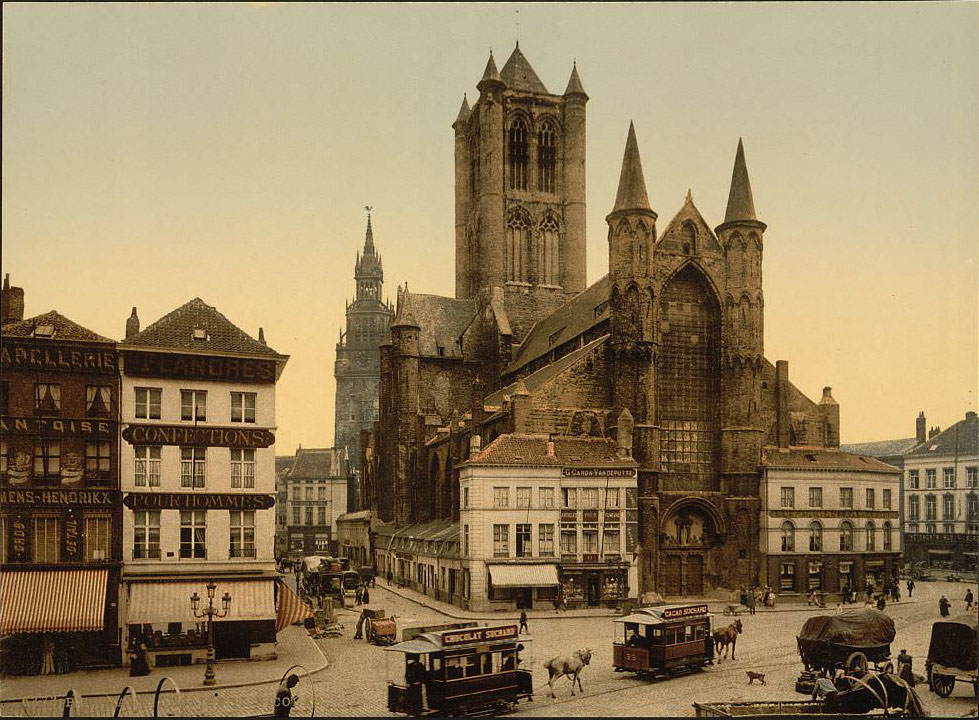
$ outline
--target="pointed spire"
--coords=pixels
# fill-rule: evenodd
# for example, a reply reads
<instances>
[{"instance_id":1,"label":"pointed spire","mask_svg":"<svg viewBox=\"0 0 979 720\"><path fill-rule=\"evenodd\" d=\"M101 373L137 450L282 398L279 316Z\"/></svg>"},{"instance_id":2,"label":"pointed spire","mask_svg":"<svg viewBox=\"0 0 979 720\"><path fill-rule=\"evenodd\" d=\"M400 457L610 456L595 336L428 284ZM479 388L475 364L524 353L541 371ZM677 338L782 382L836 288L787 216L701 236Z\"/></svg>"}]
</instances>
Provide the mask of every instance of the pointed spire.
<instances>
[{"instance_id":1,"label":"pointed spire","mask_svg":"<svg viewBox=\"0 0 979 720\"><path fill-rule=\"evenodd\" d=\"M499 71L497 69L491 49L489 59L481 79L476 87L482 91L486 84L503 84Z\"/></svg>"},{"instance_id":2,"label":"pointed spire","mask_svg":"<svg viewBox=\"0 0 979 720\"><path fill-rule=\"evenodd\" d=\"M630 122L626 146L625 148L618 189L613 212L633 210L642 210L651 211L648 200L637 141L633 123Z\"/></svg>"},{"instance_id":3,"label":"pointed spire","mask_svg":"<svg viewBox=\"0 0 979 720\"><path fill-rule=\"evenodd\" d=\"M408 286L406 281L403 291L399 291L399 302L396 317L389 327L393 328L403 326L420 328L412 313L410 307L410 294L408 290Z\"/></svg>"},{"instance_id":4,"label":"pointed spire","mask_svg":"<svg viewBox=\"0 0 979 720\"><path fill-rule=\"evenodd\" d=\"M693 205L692 191L689 187L686 195L685 204Z\"/></svg>"},{"instance_id":5,"label":"pointed spire","mask_svg":"<svg viewBox=\"0 0 979 720\"><path fill-rule=\"evenodd\" d=\"M500 72L500 78L507 88L537 94L549 94L546 88L520 49L518 43Z\"/></svg>"},{"instance_id":6,"label":"pointed spire","mask_svg":"<svg viewBox=\"0 0 979 720\"><path fill-rule=\"evenodd\" d=\"M740 137L739 139L725 217L725 223L740 221L757 221L745 159L743 143Z\"/></svg>"},{"instance_id":7,"label":"pointed spire","mask_svg":"<svg viewBox=\"0 0 979 720\"><path fill-rule=\"evenodd\" d=\"M466 94L464 92L464 97L457 117L453 124L454 128L457 124L469 122L468 121L471 115L471 110L467 100Z\"/></svg>"},{"instance_id":8,"label":"pointed spire","mask_svg":"<svg viewBox=\"0 0 979 720\"><path fill-rule=\"evenodd\" d=\"M368 215L364 250L364 255L375 255L374 243L372 230L371 215L371 206L365 206Z\"/></svg>"},{"instance_id":9,"label":"pointed spire","mask_svg":"<svg viewBox=\"0 0 979 720\"><path fill-rule=\"evenodd\" d=\"M573 67L564 96L567 97L578 95L582 96L587 100L588 96L584 89L577 71L576 62L575 60Z\"/></svg>"}]
</instances>

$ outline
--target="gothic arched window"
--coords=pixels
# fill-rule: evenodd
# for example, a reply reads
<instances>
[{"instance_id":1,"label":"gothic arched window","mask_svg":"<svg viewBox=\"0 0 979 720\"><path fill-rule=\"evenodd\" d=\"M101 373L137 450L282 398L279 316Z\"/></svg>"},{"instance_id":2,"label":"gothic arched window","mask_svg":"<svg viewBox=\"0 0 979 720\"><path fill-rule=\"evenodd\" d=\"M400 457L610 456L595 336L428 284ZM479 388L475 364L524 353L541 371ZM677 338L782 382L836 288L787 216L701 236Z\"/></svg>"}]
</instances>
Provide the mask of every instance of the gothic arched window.
<instances>
[{"instance_id":1,"label":"gothic arched window","mask_svg":"<svg viewBox=\"0 0 979 720\"><path fill-rule=\"evenodd\" d=\"M883 525L883 541L882 548L884 551L888 551L892 550L892 524L887 520Z\"/></svg>"},{"instance_id":2,"label":"gothic arched window","mask_svg":"<svg viewBox=\"0 0 979 720\"><path fill-rule=\"evenodd\" d=\"M551 124L545 124L538 133L538 189L545 192L554 192L556 188L555 177L556 155L556 134Z\"/></svg>"},{"instance_id":3,"label":"gothic arched window","mask_svg":"<svg viewBox=\"0 0 979 720\"><path fill-rule=\"evenodd\" d=\"M876 529L875 525L872 521L868 521L865 528L866 536L866 551L876 551Z\"/></svg>"},{"instance_id":4,"label":"gothic arched window","mask_svg":"<svg viewBox=\"0 0 979 720\"><path fill-rule=\"evenodd\" d=\"M809 527L810 533L810 537L809 550L815 552L822 552L822 535L823 531L821 523L818 521L811 522Z\"/></svg>"},{"instance_id":5,"label":"gothic arched window","mask_svg":"<svg viewBox=\"0 0 979 720\"><path fill-rule=\"evenodd\" d=\"M540 222L539 227L540 242L538 256L539 280L542 284L553 285L559 285L559 227L556 219L549 214Z\"/></svg>"},{"instance_id":6,"label":"gothic arched window","mask_svg":"<svg viewBox=\"0 0 979 720\"><path fill-rule=\"evenodd\" d=\"M527 279L528 250L530 242L530 222L525 212L512 212L508 219L506 235L505 264L506 280L522 282Z\"/></svg>"},{"instance_id":7,"label":"gothic arched window","mask_svg":"<svg viewBox=\"0 0 979 720\"><path fill-rule=\"evenodd\" d=\"M781 540L781 550L784 552L794 552L795 529L793 523L789 521L782 522L781 531L782 535Z\"/></svg>"},{"instance_id":8,"label":"gothic arched window","mask_svg":"<svg viewBox=\"0 0 979 720\"><path fill-rule=\"evenodd\" d=\"M509 133L510 189L527 190L528 160L528 142L526 125L522 119L518 118L512 122Z\"/></svg>"},{"instance_id":9,"label":"gothic arched window","mask_svg":"<svg viewBox=\"0 0 979 720\"><path fill-rule=\"evenodd\" d=\"M692 222L685 222L682 228L681 235L683 252L687 255L693 255L697 254L697 237L696 230Z\"/></svg>"},{"instance_id":10,"label":"gothic arched window","mask_svg":"<svg viewBox=\"0 0 979 720\"><path fill-rule=\"evenodd\" d=\"M848 521L841 521L839 528L839 551L853 551L853 525Z\"/></svg>"}]
</instances>

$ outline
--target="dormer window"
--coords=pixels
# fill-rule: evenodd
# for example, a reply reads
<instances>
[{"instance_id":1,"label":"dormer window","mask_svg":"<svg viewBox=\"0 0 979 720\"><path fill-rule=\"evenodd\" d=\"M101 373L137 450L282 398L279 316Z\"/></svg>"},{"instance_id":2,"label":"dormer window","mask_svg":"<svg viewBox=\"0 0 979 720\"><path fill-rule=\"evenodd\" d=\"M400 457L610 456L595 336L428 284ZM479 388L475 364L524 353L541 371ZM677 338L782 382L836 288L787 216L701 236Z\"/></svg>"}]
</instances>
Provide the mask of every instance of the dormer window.
<instances>
[{"instance_id":1,"label":"dormer window","mask_svg":"<svg viewBox=\"0 0 979 720\"><path fill-rule=\"evenodd\" d=\"M41 337L48 338L53 337L54 333L54 326L49 324L44 325L39 325L35 327L34 332L34 337Z\"/></svg>"},{"instance_id":2,"label":"dormer window","mask_svg":"<svg viewBox=\"0 0 979 720\"><path fill-rule=\"evenodd\" d=\"M193 331L192 337L194 340L203 341L207 340L207 333L205 329L201 328L195 328Z\"/></svg>"}]
</instances>

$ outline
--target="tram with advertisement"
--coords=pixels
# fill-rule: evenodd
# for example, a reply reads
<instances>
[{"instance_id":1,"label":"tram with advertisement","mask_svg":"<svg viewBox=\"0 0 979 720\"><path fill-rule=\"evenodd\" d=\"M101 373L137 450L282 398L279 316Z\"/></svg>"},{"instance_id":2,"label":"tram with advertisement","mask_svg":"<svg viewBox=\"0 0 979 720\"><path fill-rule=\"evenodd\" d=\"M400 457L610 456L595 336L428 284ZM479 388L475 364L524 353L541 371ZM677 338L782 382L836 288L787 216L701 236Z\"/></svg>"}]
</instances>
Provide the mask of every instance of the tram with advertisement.
<instances>
[{"instance_id":1,"label":"tram with advertisement","mask_svg":"<svg viewBox=\"0 0 979 720\"><path fill-rule=\"evenodd\" d=\"M495 626L471 627L423 633L386 649L388 684L388 710L415 716L429 715L448 716L482 714L499 714L514 711L521 699L532 699L533 691L530 650L531 637L519 634L517 624Z\"/></svg>"},{"instance_id":2,"label":"tram with advertisement","mask_svg":"<svg viewBox=\"0 0 979 720\"><path fill-rule=\"evenodd\" d=\"M613 645L613 664L617 672L627 671L636 673L639 677L668 676L677 673L701 668L705 665L713 663L712 618L707 604L692 605L671 605L637 608L628 615L614 620L616 630Z\"/></svg>"}]
</instances>

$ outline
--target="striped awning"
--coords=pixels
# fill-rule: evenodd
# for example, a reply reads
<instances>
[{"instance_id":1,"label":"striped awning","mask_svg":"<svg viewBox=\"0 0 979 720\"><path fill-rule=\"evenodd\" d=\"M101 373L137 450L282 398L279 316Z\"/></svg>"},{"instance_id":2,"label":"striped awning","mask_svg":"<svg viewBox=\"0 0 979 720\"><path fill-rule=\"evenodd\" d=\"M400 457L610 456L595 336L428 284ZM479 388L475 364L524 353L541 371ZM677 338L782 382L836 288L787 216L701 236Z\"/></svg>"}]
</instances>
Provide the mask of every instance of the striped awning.
<instances>
[{"instance_id":1,"label":"striped awning","mask_svg":"<svg viewBox=\"0 0 979 720\"><path fill-rule=\"evenodd\" d=\"M279 605L275 629L277 633L293 623L302 622L305 618L314 616L312 611L285 582L280 581L278 587Z\"/></svg>"},{"instance_id":2,"label":"striped awning","mask_svg":"<svg viewBox=\"0 0 979 720\"><path fill-rule=\"evenodd\" d=\"M199 609L207 606L206 580L184 580L171 579L160 581L130 581L126 624L141 624L194 623L201 619L194 616L190 600L191 595L196 592L201 599ZM272 578L250 579L214 579L216 586L214 605L220 611L222 607L221 598L226 591L232 598L228 615L222 618L215 617L215 621L266 620L276 618Z\"/></svg>"},{"instance_id":3,"label":"striped awning","mask_svg":"<svg viewBox=\"0 0 979 720\"><path fill-rule=\"evenodd\" d=\"M556 564L499 564L497 565L488 565L492 586L497 587L544 587L555 586L559 585L557 568Z\"/></svg>"},{"instance_id":4,"label":"striped awning","mask_svg":"<svg viewBox=\"0 0 979 720\"><path fill-rule=\"evenodd\" d=\"M0 579L0 632L5 634L22 633L96 631L103 630L108 574L108 569L85 569L81 570L4 570Z\"/></svg>"}]
</instances>

